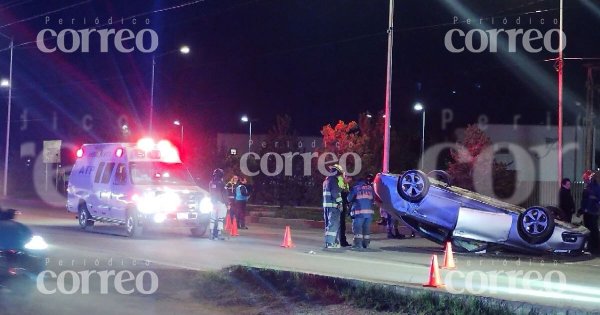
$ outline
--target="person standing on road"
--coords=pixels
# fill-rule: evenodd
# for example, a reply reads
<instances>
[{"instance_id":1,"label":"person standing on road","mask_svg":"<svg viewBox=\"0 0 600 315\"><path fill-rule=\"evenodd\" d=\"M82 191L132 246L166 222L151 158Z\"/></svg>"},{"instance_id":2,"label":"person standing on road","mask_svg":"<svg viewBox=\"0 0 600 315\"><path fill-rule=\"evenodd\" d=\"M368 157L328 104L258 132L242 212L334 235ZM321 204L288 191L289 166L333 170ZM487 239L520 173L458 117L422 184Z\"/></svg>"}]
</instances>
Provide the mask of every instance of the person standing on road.
<instances>
[{"instance_id":1,"label":"person standing on road","mask_svg":"<svg viewBox=\"0 0 600 315\"><path fill-rule=\"evenodd\" d=\"M341 194L341 190L338 183L339 177L343 176L343 170L341 166L335 163L330 169L331 175L326 177L323 183L323 202L322 204L324 212L325 228L325 248L340 248L338 241L338 236L340 224L340 215L342 208L342 204L343 200Z\"/></svg>"},{"instance_id":2,"label":"person standing on road","mask_svg":"<svg viewBox=\"0 0 600 315\"><path fill-rule=\"evenodd\" d=\"M227 204L228 210L229 208L228 215L233 222L233 218L236 217L235 200L235 196L236 188L238 184L239 180L238 176L234 175L230 180L225 186L227 193L228 200Z\"/></svg>"},{"instance_id":3,"label":"person standing on road","mask_svg":"<svg viewBox=\"0 0 600 315\"><path fill-rule=\"evenodd\" d=\"M582 195L580 214L583 213L583 219L584 225L590 232L587 250L593 254L600 254L600 245L598 220L600 213L599 205L600 199L600 186L597 182L596 174L593 171L589 170L583 174L583 179L586 186Z\"/></svg>"},{"instance_id":4,"label":"person standing on road","mask_svg":"<svg viewBox=\"0 0 600 315\"><path fill-rule=\"evenodd\" d=\"M561 210L563 215L560 219L566 222L571 223L572 221L572 217L575 212L575 203L571 193L571 182L569 178L564 178L561 182L561 187L559 193L559 207Z\"/></svg>"},{"instance_id":5,"label":"person standing on road","mask_svg":"<svg viewBox=\"0 0 600 315\"><path fill-rule=\"evenodd\" d=\"M238 228L243 229L247 229L245 220L246 214L246 209L247 201L249 198L250 194L249 190L247 186L247 181L245 177L242 177L239 182L240 183L236 186L235 193L235 211L236 211L235 215L237 219Z\"/></svg>"},{"instance_id":6,"label":"person standing on road","mask_svg":"<svg viewBox=\"0 0 600 315\"><path fill-rule=\"evenodd\" d=\"M350 214L352 218L352 229L354 236L352 247L357 249L360 248L368 248L370 241L370 226L372 221L372 217L374 213L373 207L374 197L374 190L372 185L373 175L369 174L364 180L360 180L350 191L347 197L347 201L351 204Z\"/></svg>"},{"instance_id":7,"label":"person standing on road","mask_svg":"<svg viewBox=\"0 0 600 315\"><path fill-rule=\"evenodd\" d=\"M346 233L346 217L348 216L350 203L346 200L350 190L349 185L351 181L351 177L345 175L338 177L338 185L340 186L342 199L342 210L340 214L340 226L339 239L341 247L345 247L352 246L347 242Z\"/></svg>"},{"instance_id":8,"label":"person standing on road","mask_svg":"<svg viewBox=\"0 0 600 315\"><path fill-rule=\"evenodd\" d=\"M227 212L227 192L223 181L224 173L223 169L214 169L212 179L209 184L209 192L213 206L210 218L209 228L210 234L209 238L212 240L217 239L224 240L223 231L224 223Z\"/></svg>"}]
</instances>

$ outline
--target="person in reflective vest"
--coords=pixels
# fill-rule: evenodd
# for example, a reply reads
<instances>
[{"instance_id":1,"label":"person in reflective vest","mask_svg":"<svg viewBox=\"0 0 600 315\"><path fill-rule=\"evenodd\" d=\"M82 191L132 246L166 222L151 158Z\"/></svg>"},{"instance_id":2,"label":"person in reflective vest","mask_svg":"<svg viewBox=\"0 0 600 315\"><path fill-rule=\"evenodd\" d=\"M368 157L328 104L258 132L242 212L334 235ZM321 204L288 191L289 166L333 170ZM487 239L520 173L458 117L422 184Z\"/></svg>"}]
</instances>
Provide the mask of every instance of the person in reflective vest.
<instances>
[{"instance_id":1,"label":"person in reflective vest","mask_svg":"<svg viewBox=\"0 0 600 315\"><path fill-rule=\"evenodd\" d=\"M210 233L209 238L212 240L217 239L224 240L223 231L224 223L227 213L227 209L228 195L223 181L224 173L223 169L214 169L212 179L209 184L209 193L213 207L210 217L209 229Z\"/></svg>"},{"instance_id":2,"label":"person in reflective vest","mask_svg":"<svg viewBox=\"0 0 600 315\"><path fill-rule=\"evenodd\" d=\"M352 248L368 248L370 241L370 226L372 221L372 217L374 213L373 207L374 199L374 190L372 185L373 175L369 174L366 179L358 181L356 185L351 189L347 197L348 202L351 203L350 214L353 220L352 223L352 229L354 236Z\"/></svg>"},{"instance_id":3,"label":"person in reflective vest","mask_svg":"<svg viewBox=\"0 0 600 315\"><path fill-rule=\"evenodd\" d=\"M245 177L242 177L239 182L235 189L235 215L237 219L238 228L243 229L247 229L245 221L247 200L249 199L250 194L249 189L247 185L247 181Z\"/></svg>"},{"instance_id":4,"label":"person in reflective vest","mask_svg":"<svg viewBox=\"0 0 600 315\"><path fill-rule=\"evenodd\" d=\"M339 177L343 176L343 170L341 166L336 164L330 167L331 175L326 177L323 183L323 201L322 206L324 211L325 229L325 248L341 248L338 241L340 222L340 216L342 208L342 204L343 200L341 194L341 190L338 183Z\"/></svg>"}]
</instances>

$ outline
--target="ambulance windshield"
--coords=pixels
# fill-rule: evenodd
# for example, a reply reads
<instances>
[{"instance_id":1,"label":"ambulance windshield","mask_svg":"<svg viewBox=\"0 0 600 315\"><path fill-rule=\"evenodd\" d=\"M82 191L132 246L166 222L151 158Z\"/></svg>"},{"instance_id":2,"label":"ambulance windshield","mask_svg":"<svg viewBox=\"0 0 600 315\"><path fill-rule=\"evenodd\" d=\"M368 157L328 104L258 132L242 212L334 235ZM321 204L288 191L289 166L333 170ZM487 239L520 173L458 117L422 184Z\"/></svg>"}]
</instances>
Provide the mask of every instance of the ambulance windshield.
<instances>
[{"instance_id":1,"label":"ambulance windshield","mask_svg":"<svg viewBox=\"0 0 600 315\"><path fill-rule=\"evenodd\" d=\"M136 185L195 185L193 180L186 167L181 163L146 162L130 162L131 182Z\"/></svg>"}]
</instances>

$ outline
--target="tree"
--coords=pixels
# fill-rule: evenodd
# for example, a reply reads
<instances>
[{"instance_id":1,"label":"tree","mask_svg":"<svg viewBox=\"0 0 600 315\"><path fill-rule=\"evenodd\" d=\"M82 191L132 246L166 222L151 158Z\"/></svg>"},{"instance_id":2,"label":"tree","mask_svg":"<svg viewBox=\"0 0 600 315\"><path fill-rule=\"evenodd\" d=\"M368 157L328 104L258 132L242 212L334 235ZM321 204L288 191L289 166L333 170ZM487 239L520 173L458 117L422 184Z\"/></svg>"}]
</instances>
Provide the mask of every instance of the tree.
<instances>
[{"instance_id":1,"label":"tree","mask_svg":"<svg viewBox=\"0 0 600 315\"><path fill-rule=\"evenodd\" d=\"M447 170L452 179L452 183L457 186L473 191L477 187L483 187L488 186L482 181L492 179L492 183L493 191L483 193L494 194L502 198L510 196L514 189L514 178L513 173L507 169L507 164L496 161L490 149L492 145L491 139L479 128L475 125L469 125L465 131L464 138L455 149L451 150L451 155L452 161L449 162ZM482 172L474 176L474 171L475 163L480 163Z\"/></svg>"}]
</instances>

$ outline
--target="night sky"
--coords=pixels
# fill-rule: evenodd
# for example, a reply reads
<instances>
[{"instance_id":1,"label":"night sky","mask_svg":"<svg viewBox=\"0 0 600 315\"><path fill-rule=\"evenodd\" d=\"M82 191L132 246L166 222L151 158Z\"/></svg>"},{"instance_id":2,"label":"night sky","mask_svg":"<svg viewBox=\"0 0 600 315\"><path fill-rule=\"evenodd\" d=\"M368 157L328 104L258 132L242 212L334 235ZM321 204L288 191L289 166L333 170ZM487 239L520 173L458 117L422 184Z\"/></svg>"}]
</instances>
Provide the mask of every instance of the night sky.
<instances>
[{"instance_id":1,"label":"night sky","mask_svg":"<svg viewBox=\"0 0 600 315\"><path fill-rule=\"evenodd\" d=\"M216 1L13 1L0 3L0 32L15 39L12 120L28 119L26 129L19 120L12 125L16 142L44 138L58 138L72 142L121 141L118 117L125 114L134 136L144 134L148 125L152 53L119 53L110 41L108 53L100 53L99 39L91 42L89 51L42 53L35 44L37 34L46 27L55 30L91 28L96 17L101 21L97 28L132 29L135 33L146 27L156 31L160 42L155 55L176 50L184 43L192 49L189 55L170 53L156 59L155 108L155 128L170 136L177 135L179 129L171 124L174 119L182 120L191 139L222 132L247 132L247 127L238 120L243 113L257 120L253 125L257 132L266 132L272 125L277 114L290 114L296 130L305 135L318 135L321 125L355 118L362 112L376 113L384 108L388 12L388 0ZM522 114L521 123L545 124L547 110L554 118L557 105L556 73L551 62L542 61L557 55L549 52L527 53L518 41L518 53L449 53L444 46L444 36L450 29L459 28L466 32L472 28L538 29L543 33L556 26L550 22L558 16L558 0L498 1L415 0L396 1L392 96L393 108L392 125L396 128L419 128L420 120L411 109L414 102L419 101L426 105L432 137L443 137L440 122L442 109L454 110L454 120L448 128L459 128L476 121L480 114L488 114L490 123L512 123L514 114ZM565 1L566 57L600 57L600 1ZM572 124L585 103L585 71L582 65L591 61L566 61L565 72L565 102L566 124ZM0 76L8 77L9 50L0 48ZM85 115L93 116L93 129L88 132L81 129L82 120ZM479 25L479 18L495 17L495 25ZM0 47L7 47L9 41L0 38ZM119 23L105 25L110 16ZM475 25L466 25L467 18L478 21ZM462 22L453 26L454 15ZM140 24L146 19L151 20L149 25ZM132 15L139 22L132 26ZM519 16L523 24L514 24ZM507 17L507 25L499 24ZM51 39L47 45L57 45ZM6 113L0 113L4 122Z\"/></svg>"}]
</instances>

